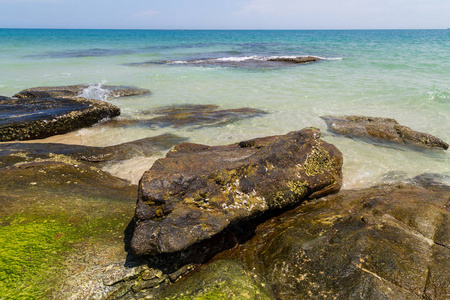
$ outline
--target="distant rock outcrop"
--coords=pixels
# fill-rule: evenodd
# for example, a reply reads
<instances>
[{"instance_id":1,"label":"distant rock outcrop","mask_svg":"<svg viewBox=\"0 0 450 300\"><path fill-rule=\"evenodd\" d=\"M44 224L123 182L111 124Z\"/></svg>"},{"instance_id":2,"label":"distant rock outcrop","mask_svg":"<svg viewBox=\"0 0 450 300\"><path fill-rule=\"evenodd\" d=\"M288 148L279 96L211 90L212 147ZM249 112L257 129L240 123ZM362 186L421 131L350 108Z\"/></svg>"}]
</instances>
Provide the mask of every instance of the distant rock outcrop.
<instances>
[{"instance_id":1,"label":"distant rock outcrop","mask_svg":"<svg viewBox=\"0 0 450 300\"><path fill-rule=\"evenodd\" d=\"M234 145L212 147L204 145L184 143L174 147L165 158L156 161L151 169L145 173L140 182L135 217L137 223L131 243L132 252L140 255L176 252L184 249L193 244L209 238L219 233L229 226L258 216L265 212L295 204L307 199L318 197L338 191L341 186L342 155L338 149L320 139L320 130L309 128L282 136L277 136L243 142Z\"/></svg>"},{"instance_id":2,"label":"distant rock outcrop","mask_svg":"<svg viewBox=\"0 0 450 300\"><path fill-rule=\"evenodd\" d=\"M425 133L415 131L408 127L401 125L394 119L374 117L356 116L325 116L321 118L324 119L328 126L328 128L331 132L351 137L366 139L378 142L383 141L423 148L434 149L442 149L447 150L449 146L447 143L432 135Z\"/></svg>"},{"instance_id":3,"label":"distant rock outcrop","mask_svg":"<svg viewBox=\"0 0 450 300\"><path fill-rule=\"evenodd\" d=\"M321 58L313 56L307 56L305 57L280 57L272 58L268 59L268 61L275 62L280 62L296 64L303 64L315 62L321 60Z\"/></svg>"}]
</instances>

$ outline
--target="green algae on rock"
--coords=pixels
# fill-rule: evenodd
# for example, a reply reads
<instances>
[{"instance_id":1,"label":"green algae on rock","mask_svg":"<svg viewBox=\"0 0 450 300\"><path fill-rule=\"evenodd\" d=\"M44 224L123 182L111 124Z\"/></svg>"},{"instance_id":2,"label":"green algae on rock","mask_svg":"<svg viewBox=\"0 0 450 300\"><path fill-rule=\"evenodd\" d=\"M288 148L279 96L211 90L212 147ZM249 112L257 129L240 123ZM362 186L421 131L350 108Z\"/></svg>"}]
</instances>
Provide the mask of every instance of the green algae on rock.
<instances>
[{"instance_id":1,"label":"green algae on rock","mask_svg":"<svg viewBox=\"0 0 450 300\"><path fill-rule=\"evenodd\" d=\"M131 243L131 250L139 255L165 253L180 251L195 243L209 238L237 222L254 218L269 210L276 209L299 203L305 199L318 197L338 191L341 185L342 153L332 145L320 140L320 130L309 128L282 136L259 139L232 145L211 147L204 145L185 143L176 146L167 154L166 158L158 160L144 175L141 180L135 216L137 224ZM247 145L259 145L256 148Z\"/></svg>"},{"instance_id":2,"label":"green algae on rock","mask_svg":"<svg viewBox=\"0 0 450 300\"><path fill-rule=\"evenodd\" d=\"M238 261L232 260L218 260L197 269L193 276L189 276L170 286L154 298L160 300L195 300L218 299L243 299L274 300L275 298L265 284L260 281L256 275L248 271L243 264Z\"/></svg>"},{"instance_id":3,"label":"green algae on rock","mask_svg":"<svg viewBox=\"0 0 450 300\"><path fill-rule=\"evenodd\" d=\"M0 165L0 242L0 249L2 253L0 260L0 295L6 299L68 299L72 297L79 299L101 298L110 292L112 288L100 286L98 279L102 273L97 267L112 261L122 261L126 254L123 248L123 233L133 214L132 208L137 190L137 186L129 184L98 169L63 155L54 155L46 159L42 158L33 159L32 155L28 154L27 161L11 161L3 159L4 164ZM84 280L82 274L89 274ZM3 153L1 157L9 156Z\"/></svg>"}]
</instances>

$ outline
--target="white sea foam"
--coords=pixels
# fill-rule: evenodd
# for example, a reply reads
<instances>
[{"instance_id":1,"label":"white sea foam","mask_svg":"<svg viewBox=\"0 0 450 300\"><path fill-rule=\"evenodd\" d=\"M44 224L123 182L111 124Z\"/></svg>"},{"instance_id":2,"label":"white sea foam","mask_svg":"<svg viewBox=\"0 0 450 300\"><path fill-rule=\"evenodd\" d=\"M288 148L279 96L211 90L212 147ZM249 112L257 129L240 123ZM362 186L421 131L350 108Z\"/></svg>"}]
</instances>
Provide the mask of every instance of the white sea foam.
<instances>
[{"instance_id":1,"label":"white sea foam","mask_svg":"<svg viewBox=\"0 0 450 300\"><path fill-rule=\"evenodd\" d=\"M110 95L110 91L107 89L105 89L101 86L105 83L103 82L101 83L95 84L91 84L86 88L85 88L79 96L89 99L94 99L98 100L107 101L107 100Z\"/></svg>"}]
</instances>

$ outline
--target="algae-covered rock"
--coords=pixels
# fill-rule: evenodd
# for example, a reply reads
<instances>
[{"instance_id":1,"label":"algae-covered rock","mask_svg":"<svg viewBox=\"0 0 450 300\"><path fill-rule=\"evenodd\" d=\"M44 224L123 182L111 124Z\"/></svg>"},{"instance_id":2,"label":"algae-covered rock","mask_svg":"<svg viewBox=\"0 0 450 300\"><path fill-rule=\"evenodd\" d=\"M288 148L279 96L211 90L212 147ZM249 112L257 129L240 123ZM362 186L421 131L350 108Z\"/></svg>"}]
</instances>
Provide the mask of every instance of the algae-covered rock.
<instances>
[{"instance_id":1,"label":"algae-covered rock","mask_svg":"<svg viewBox=\"0 0 450 300\"><path fill-rule=\"evenodd\" d=\"M350 137L366 139L378 142L382 141L422 148L435 149L442 149L447 150L449 146L447 143L436 137L429 134L415 131L408 127L401 125L394 119L374 117L354 116L326 116L322 117L328 125L328 129L332 132Z\"/></svg>"},{"instance_id":2,"label":"algae-covered rock","mask_svg":"<svg viewBox=\"0 0 450 300\"><path fill-rule=\"evenodd\" d=\"M268 300L276 299L264 283L259 280L258 276L247 270L243 264L234 260L218 260L195 271L194 275L181 280L176 284L169 287L161 293L156 295L154 299L162 300L177 299L175 300L214 299L237 299ZM143 292L143 296L147 293Z\"/></svg>"},{"instance_id":3,"label":"algae-covered rock","mask_svg":"<svg viewBox=\"0 0 450 300\"><path fill-rule=\"evenodd\" d=\"M124 231L133 215L133 207L138 187L128 183L98 169L63 155L50 155L47 159L29 156L25 160L19 155L20 162L10 162L0 165L0 255L0 297L6 299L99 299L108 294L114 288L102 286L102 265L125 260L126 253L123 246Z\"/></svg>"},{"instance_id":4,"label":"algae-covered rock","mask_svg":"<svg viewBox=\"0 0 450 300\"><path fill-rule=\"evenodd\" d=\"M109 103L97 100L89 100L81 97L67 98L32 98L7 98L0 99L0 142L6 141L38 139L65 133L82 128L90 126L104 119L116 117L120 114L120 109Z\"/></svg>"},{"instance_id":5,"label":"algae-covered rock","mask_svg":"<svg viewBox=\"0 0 450 300\"><path fill-rule=\"evenodd\" d=\"M166 158L156 161L153 166L141 179L135 217L137 224L131 243L131 250L138 255L164 253L180 251L195 243L212 237L231 225L243 220L254 218L267 211L277 209L298 203L305 199L318 197L338 191L341 185L341 177L342 155L338 149L320 139L320 130L309 128L282 136L254 140L232 145L211 147L204 145L185 143L176 146L167 154Z\"/></svg>"}]
</instances>

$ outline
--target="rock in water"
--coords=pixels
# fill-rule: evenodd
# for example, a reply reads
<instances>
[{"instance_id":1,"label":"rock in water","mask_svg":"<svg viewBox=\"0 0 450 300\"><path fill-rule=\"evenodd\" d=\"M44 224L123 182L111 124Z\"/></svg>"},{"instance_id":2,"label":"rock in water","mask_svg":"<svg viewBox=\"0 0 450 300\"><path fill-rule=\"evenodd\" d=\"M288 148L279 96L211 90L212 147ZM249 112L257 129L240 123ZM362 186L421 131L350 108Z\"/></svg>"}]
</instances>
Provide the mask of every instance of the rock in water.
<instances>
[{"instance_id":1,"label":"rock in water","mask_svg":"<svg viewBox=\"0 0 450 300\"><path fill-rule=\"evenodd\" d=\"M321 58L313 56L307 56L305 57L280 57L272 58L268 59L268 61L279 62L289 63L296 64L305 64L315 62L321 60Z\"/></svg>"},{"instance_id":2,"label":"rock in water","mask_svg":"<svg viewBox=\"0 0 450 300\"><path fill-rule=\"evenodd\" d=\"M341 172L342 162L342 154L336 147L321 140L319 129L308 128L281 136L276 136L248 141L233 145L212 147L198 144L184 143L174 147L166 157L155 162L152 168L143 175L140 182L135 217L137 224L131 243L131 249L135 254L144 255L174 252L182 250L195 243L212 237L227 227L240 221L254 218L268 211L299 203L305 199L319 197L339 190L342 182Z\"/></svg>"},{"instance_id":3,"label":"rock in water","mask_svg":"<svg viewBox=\"0 0 450 300\"><path fill-rule=\"evenodd\" d=\"M106 102L78 97L68 98L10 98L2 97L0 100L0 142L18 140L25 140L45 138L54 135L66 133L75 130L93 125L103 119L117 116L121 113L119 108Z\"/></svg>"},{"instance_id":4,"label":"rock in water","mask_svg":"<svg viewBox=\"0 0 450 300\"><path fill-rule=\"evenodd\" d=\"M28 97L42 98L53 97L51 98L64 97L81 97L92 98L92 91L95 95L95 90L98 92L102 92L106 93L105 96L120 97L134 96L150 94L149 90L140 88L123 86L99 85L81 85L59 86L35 87L23 90L13 96L19 98L30 98ZM92 99L103 100L96 97Z\"/></svg>"},{"instance_id":5,"label":"rock in water","mask_svg":"<svg viewBox=\"0 0 450 300\"><path fill-rule=\"evenodd\" d=\"M390 142L423 148L433 149L442 149L447 150L449 146L447 143L436 137L429 134L415 131L408 127L401 125L394 119L374 117L356 116L325 116L321 118L324 119L330 131L339 134L347 136L373 140L378 142L383 141Z\"/></svg>"}]
</instances>

